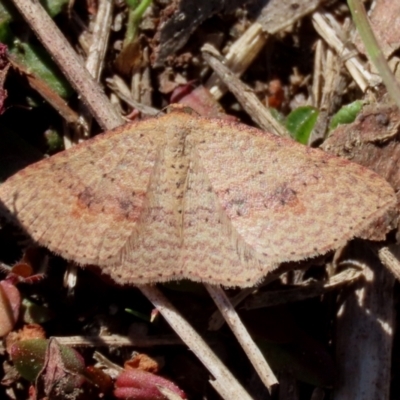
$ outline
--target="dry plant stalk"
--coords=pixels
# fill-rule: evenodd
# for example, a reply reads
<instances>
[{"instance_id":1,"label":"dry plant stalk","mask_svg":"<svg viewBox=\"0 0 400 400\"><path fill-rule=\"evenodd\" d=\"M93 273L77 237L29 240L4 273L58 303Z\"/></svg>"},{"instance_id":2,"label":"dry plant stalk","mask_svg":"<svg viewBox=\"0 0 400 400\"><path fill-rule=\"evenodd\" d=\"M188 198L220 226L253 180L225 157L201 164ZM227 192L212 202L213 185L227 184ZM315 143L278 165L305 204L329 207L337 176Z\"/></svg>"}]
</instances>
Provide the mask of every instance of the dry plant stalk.
<instances>
[{"instance_id":1,"label":"dry plant stalk","mask_svg":"<svg viewBox=\"0 0 400 400\"><path fill-rule=\"evenodd\" d=\"M220 311L246 353L261 379L268 389L271 394L273 389L278 383L276 377L257 346L242 323L237 313L224 292L220 287L207 284L204 285L217 305Z\"/></svg>"},{"instance_id":2,"label":"dry plant stalk","mask_svg":"<svg viewBox=\"0 0 400 400\"><path fill-rule=\"evenodd\" d=\"M89 109L101 126L105 129L111 129L122 124L124 122L120 115L116 113L102 90L82 64L79 58L56 25L46 12L38 1L13 0L15 5L51 55L74 88L80 95L82 100Z\"/></svg>"}]
</instances>

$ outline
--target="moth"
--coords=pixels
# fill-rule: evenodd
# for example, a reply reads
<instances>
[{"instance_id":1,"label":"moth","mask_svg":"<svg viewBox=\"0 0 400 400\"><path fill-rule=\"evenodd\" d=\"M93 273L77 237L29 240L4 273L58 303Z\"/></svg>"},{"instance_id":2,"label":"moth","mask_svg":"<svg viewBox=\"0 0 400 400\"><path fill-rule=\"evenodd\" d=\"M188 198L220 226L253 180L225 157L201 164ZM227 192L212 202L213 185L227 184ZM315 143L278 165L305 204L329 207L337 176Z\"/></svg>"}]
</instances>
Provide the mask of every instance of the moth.
<instances>
[{"instance_id":1,"label":"moth","mask_svg":"<svg viewBox=\"0 0 400 400\"><path fill-rule=\"evenodd\" d=\"M323 254L341 246L354 237L382 240L393 225L397 214L395 192L385 180L373 172L354 163L238 123L200 117L176 110L170 114L126 125L105 133L75 147L32 165L17 173L0 186L0 215L19 224L36 242L67 259L82 265L97 265L117 282L123 284L141 284L183 279L240 287L252 286L284 262L297 261Z\"/></svg>"}]
</instances>

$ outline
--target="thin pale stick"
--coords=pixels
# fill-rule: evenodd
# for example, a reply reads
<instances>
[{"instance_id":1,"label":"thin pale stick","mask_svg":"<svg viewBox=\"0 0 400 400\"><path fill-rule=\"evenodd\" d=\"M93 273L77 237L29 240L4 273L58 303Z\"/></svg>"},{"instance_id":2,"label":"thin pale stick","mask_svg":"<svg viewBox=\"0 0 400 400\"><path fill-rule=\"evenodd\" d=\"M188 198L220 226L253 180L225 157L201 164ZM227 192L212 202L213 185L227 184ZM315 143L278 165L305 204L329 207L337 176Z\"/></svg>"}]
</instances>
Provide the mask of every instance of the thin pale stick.
<instances>
[{"instance_id":1,"label":"thin pale stick","mask_svg":"<svg viewBox=\"0 0 400 400\"><path fill-rule=\"evenodd\" d=\"M87 59L85 64L86 68L98 82L103 68L105 54L107 49L108 41L112 20L113 0L100 0L92 35L92 40Z\"/></svg>"},{"instance_id":2,"label":"thin pale stick","mask_svg":"<svg viewBox=\"0 0 400 400\"><path fill-rule=\"evenodd\" d=\"M289 137L288 133L285 129L272 115L269 111L260 101L251 89L237 78L237 76L224 65L218 58L219 54L216 49L209 45L202 47L202 53L204 58L211 67L217 73L220 78L227 86L250 116L262 129L280 135L278 136Z\"/></svg>"},{"instance_id":3,"label":"thin pale stick","mask_svg":"<svg viewBox=\"0 0 400 400\"><path fill-rule=\"evenodd\" d=\"M250 400L251 398L245 390L216 356L198 334L178 312L174 307L155 286L147 285L142 285L138 287L142 292L153 304L160 312L167 321L181 338L196 355L214 377L216 381L209 381L213 386L224 399L229 400Z\"/></svg>"},{"instance_id":4,"label":"thin pale stick","mask_svg":"<svg viewBox=\"0 0 400 400\"><path fill-rule=\"evenodd\" d=\"M357 84L363 92L369 87L372 87L379 83L380 79L379 77L368 72L357 57L353 55L351 51L347 48L336 33L332 26L329 24L329 20L326 15L320 12L315 12L312 17L312 20L314 27L321 37L344 59L344 63L349 72Z\"/></svg>"},{"instance_id":5,"label":"thin pale stick","mask_svg":"<svg viewBox=\"0 0 400 400\"><path fill-rule=\"evenodd\" d=\"M312 106L317 107L320 105L322 85L322 68L323 63L324 53L323 43L320 38L316 43L315 48L314 65L314 69L312 85Z\"/></svg>"},{"instance_id":6,"label":"thin pale stick","mask_svg":"<svg viewBox=\"0 0 400 400\"><path fill-rule=\"evenodd\" d=\"M112 21L113 1L109 0L100 0L92 34L92 38L85 65L86 68L95 80L99 83L104 64L104 58L106 53L111 25ZM75 130L72 141L70 137L64 137L67 139L64 142L66 150L74 144L70 142L78 143L89 138L92 124L93 117L84 106L81 105L80 109L81 115L80 117L81 127L73 127Z\"/></svg>"},{"instance_id":7,"label":"thin pale stick","mask_svg":"<svg viewBox=\"0 0 400 400\"><path fill-rule=\"evenodd\" d=\"M159 391L165 396L167 400L182 400L182 397L177 394L171 390L165 387L160 385L156 385Z\"/></svg>"},{"instance_id":8,"label":"thin pale stick","mask_svg":"<svg viewBox=\"0 0 400 400\"><path fill-rule=\"evenodd\" d=\"M261 379L271 393L273 389L278 383L276 378L270 367L259 349L244 326L235 310L222 288L216 285L204 284L209 293L218 307L220 311L247 355Z\"/></svg>"},{"instance_id":9,"label":"thin pale stick","mask_svg":"<svg viewBox=\"0 0 400 400\"><path fill-rule=\"evenodd\" d=\"M208 330L215 331L221 328L225 322L225 321L221 313L217 309L212 315L209 320ZM248 289L243 289L236 295L229 299L230 303L235 307L237 306L250 295L256 291L256 288L246 288ZM280 278L282 272L277 271L272 273L266 278L264 280L262 286L267 285L275 280Z\"/></svg>"},{"instance_id":10,"label":"thin pale stick","mask_svg":"<svg viewBox=\"0 0 400 400\"><path fill-rule=\"evenodd\" d=\"M162 111L144 104L138 102L134 99L130 90L123 80L117 75L115 75L111 78L106 79L108 86L114 93L116 95L122 100L126 103L139 111L144 114L150 116L155 116L159 115L163 113Z\"/></svg>"},{"instance_id":11,"label":"thin pale stick","mask_svg":"<svg viewBox=\"0 0 400 400\"><path fill-rule=\"evenodd\" d=\"M219 310L216 310L211 316L209 320L208 327L209 331L216 331L222 327L224 325L225 321ZM233 307L235 307L239 304L244 300L256 290L255 288L247 288L243 289L237 294L233 297L229 299L229 300Z\"/></svg>"},{"instance_id":12,"label":"thin pale stick","mask_svg":"<svg viewBox=\"0 0 400 400\"><path fill-rule=\"evenodd\" d=\"M101 353L99 351L95 351L93 355L93 359L94 359L103 367L108 368L106 369L115 371L115 375L114 378L116 378L123 370L123 368L119 366L120 365L114 363Z\"/></svg>"},{"instance_id":13,"label":"thin pale stick","mask_svg":"<svg viewBox=\"0 0 400 400\"><path fill-rule=\"evenodd\" d=\"M73 347L100 347L104 346L119 347L126 347L130 346L141 347L147 347L171 345L177 345L182 344L181 340L175 336L168 336L164 335L156 336L155 335L149 336L132 336L110 335L105 336L78 336L56 337L57 341L61 344Z\"/></svg>"},{"instance_id":14,"label":"thin pale stick","mask_svg":"<svg viewBox=\"0 0 400 400\"><path fill-rule=\"evenodd\" d=\"M394 276L398 280L400 280L400 270L399 251L400 249L398 245L389 247L383 247L378 250L378 255L381 261L388 269Z\"/></svg>"},{"instance_id":15,"label":"thin pale stick","mask_svg":"<svg viewBox=\"0 0 400 400\"><path fill-rule=\"evenodd\" d=\"M267 34L262 31L262 27L259 23L255 22L243 34L230 48L229 52L225 56L227 68L231 68L235 75L239 77L244 73L254 60L266 43L267 38ZM205 85L213 96L218 100L227 92L228 88L217 73L213 73L208 80Z\"/></svg>"},{"instance_id":16,"label":"thin pale stick","mask_svg":"<svg viewBox=\"0 0 400 400\"><path fill-rule=\"evenodd\" d=\"M74 124L78 123L79 116L76 112L69 107L67 102L52 89L45 81L29 71L23 64L18 61L18 59L11 54L8 54L8 58L13 68L17 70L25 76L30 86L35 90L58 112L64 119L68 124Z\"/></svg>"},{"instance_id":17,"label":"thin pale stick","mask_svg":"<svg viewBox=\"0 0 400 400\"><path fill-rule=\"evenodd\" d=\"M83 66L77 55L53 21L46 12L38 1L13 0L14 3L33 30L52 56L72 85L80 94L84 103L86 104L100 125L105 129L111 129L120 125L124 122L120 115L115 111L99 85L95 81L87 70Z\"/></svg>"},{"instance_id":18,"label":"thin pale stick","mask_svg":"<svg viewBox=\"0 0 400 400\"><path fill-rule=\"evenodd\" d=\"M376 38L368 20L368 17L363 4L360 0L348 0L348 4L355 24L358 32L364 44L367 54L381 77L392 100L396 103L397 107L400 107L400 86L395 76L391 70L379 43Z\"/></svg>"}]
</instances>

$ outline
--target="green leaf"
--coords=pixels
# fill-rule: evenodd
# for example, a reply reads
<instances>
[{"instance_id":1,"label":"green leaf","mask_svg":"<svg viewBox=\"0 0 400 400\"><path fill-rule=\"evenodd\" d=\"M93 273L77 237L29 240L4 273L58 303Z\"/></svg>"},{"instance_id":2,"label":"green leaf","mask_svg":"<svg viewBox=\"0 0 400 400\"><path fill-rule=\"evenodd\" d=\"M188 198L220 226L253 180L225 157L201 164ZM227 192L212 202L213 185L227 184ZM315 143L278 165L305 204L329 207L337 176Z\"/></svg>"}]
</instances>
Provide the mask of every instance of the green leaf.
<instances>
[{"instance_id":1,"label":"green leaf","mask_svg":"<svg viewBox=\"0 0 400 400\"><path fill-rule=\"evenodd\" d=\"M338 125L343 124L348 124L354 122L358 114L362 110L363 102L360 100L358 100L353 102L342 107L332 118L329 126L329 130L335 129Z\"/></svg>"},{"instance_id":2,"label":"green leaf","mask_svg":"<svg viewBox=\"0 0 400 400\"><path fill-rule=\"evenodd\" d=\"M44 134L47 144L49 153L52 154L59 151L63 149L63 145L64 146L62 137L58 131L54 129L48 129Z\"/></svg>"},{"instance_id":3,"label":"green leaf","mask_svg":"<svg viewBox=\"0 0 400 400\"><path fill-rule=\"evenodd\" d=\"M10 46L15 38L15 36L10 27L10 23L13 21L18 21L23 19L10 0L0 0L0 42L9 44ZM40 0L41 3L47 11L52 18L59 14L68 3L69 0Z\"/></svg>"},{"instance_id":4,"label":"green leaf","mask_svg":"<svg viewBox=\"0 0 400 400\"><path fill-rule=\"evenodd\" d=\"M68 4L69 0L40 0L41 3L51 17L55 17L57 15L62 11L63 11L64 7Z\"/></svg>"},{"instance_id":5,"label":"green leaf","mask_svg":"<svg viewBox=\"0 0 400 400\"><path fill-rule=\"evenodd\" d=\"M29 381L34 381L43 367L48 340L44 339L32 339L30 340L24 340L14 344L11 349L11 357L16 368L22 377L23 377Z\"/></svg>"},{"instance_id":6,"label":"green leaf","mask_svg":"<svg viewBox=\"0 0 400 400\"><path fill-rule=\"evenodd\" d=\"M130 9L129 14L126 35L124 41L123 47L125 47L130 43L136 38L139 25L145 11L151 4L153 0L142 0L139 4L139 1L135 0L125 0L127 5Z\"/></svg>"},{"instance_id":7,"label":"green leaf","mask_svg":"<svg viewBox=\"0 0 400 400\"><path fill-rule=\"evenodd\" d=\"M141 46L138 33L141 20L144 13L151 4L152 0L129 0L124 0L129 8L127 27L123 44L122 49L116 60L117 69L124 74L129 74L133 67L139 66L141 50Z\"/></svg>"},{"instance_id":8,"label":"green leaf","mask_svg":"<svg viewBox=\"0 0 400 400\"><path fill-rule=\"evenodd\" d=\"M58 69L53 61L46 51L40 46L22 41L12 30L12 26L17 26L22 19L10 0L0 0L0 41L8 45L10 54L17 58L17 61L27 68L31 73L36 75L42 79L55 91L63 98L67 98L73 93L72 89L67 81ZM52 18L60 13L64 7L68 4L68 0L41 0L42 4ZM20 37L25 37L23 29ZM14 25L10 24L15 21Z\"/></svg>"},{"instance_id":9,"label":"green leaf","mask_svg":"<svg viewBox=\"0 0 400 400\"><path fill-rule=\"evenodd\" d=\"M148 323L150 321L150 317L149 316L144 314L140 312L129 308L125 308L125 312L126 312Z\"/></svg>"},{"instance_id":10,"label":"green leaf","mask_svg":"<svg viewBox=\"0 0 400 400\"><path fill-rule=\"evenodd\" d=\"M303 106L305 107L300 107L292 111L288 116L286 120L286 127L290 133L293 138L298 142L303 144L307 144L311 133L313 129L319 114L318 110L313 107L309 106Z\"/></svg>"},{"instance_id":11,"label":"green leaf","mask_svg":"<svg viewBox=\"0 0 400 400\"><path fill-rule=\"evenodd\" d=\"M285 117L281 112L276 109L272 107L270 107L269 110L272 116L279 122L283 125L285 125Z\"/></svg>"},{"instance_id":12,"label":"green leaf","mask_svg":"<svg viewBox=\"0 0 400 400\"><path fill-rule=\"evenodd\" d=\"M130 8L133 9L134 9L138 6L139 0L125 0L126 5Z\"/></svg>"},{"instance_id":13,"label":"green leaf","mask_svg":"<svg viewBox=\"0 0 400 400\"><path fill-rule=\"evenodd\" d=\"M16 10L6 1L0 1L0 41L3 43L11 43L13 35L10 27L10 23L13 19L13 17L16 13Z\"/></svg>"},{"instance_id":14,"label":"green leaf","mask_svg":"<svg viewBox=\"0 0 400 400\"><path fill-rule=\"evenodd\" d=\"M36 75L42 79L59 95L64 98L68 98L73 92L71 87L52 60L46 51L41 46L37 46L30 43L26 43L17 41L9 51L17 60L19 62L25 66L31 73Z\"/></svg>"},{"instance_id":15,"label":"green leaf","mask_svg":"<svg viewBox=\"0 0 400 400\"><path fill-rule=\"evenodd\" d=\"M21 310L22 314L22 319L25 323L34 324L42 324L50 320L53 316L51 311L47 307L39 305L30 300L26 298L22 300L22 306Z\"/></svg>"},{"instance_id":16,"label":"green leaf","mask_svg":"<svg viewBox=\"0 0 400 400\"><path fill-rule=\"evenodd\" d=\"M11 357L14 364L21 376L29 381L35 381L39 373L42 369L44 365L46 357L46 351L49 343L49 339L30 339L17 342L11 347ZM62 361L67 370L79 374L84 373L84 363L80 354L68 346L59 345Z\"/></svg>"}]
</instances>

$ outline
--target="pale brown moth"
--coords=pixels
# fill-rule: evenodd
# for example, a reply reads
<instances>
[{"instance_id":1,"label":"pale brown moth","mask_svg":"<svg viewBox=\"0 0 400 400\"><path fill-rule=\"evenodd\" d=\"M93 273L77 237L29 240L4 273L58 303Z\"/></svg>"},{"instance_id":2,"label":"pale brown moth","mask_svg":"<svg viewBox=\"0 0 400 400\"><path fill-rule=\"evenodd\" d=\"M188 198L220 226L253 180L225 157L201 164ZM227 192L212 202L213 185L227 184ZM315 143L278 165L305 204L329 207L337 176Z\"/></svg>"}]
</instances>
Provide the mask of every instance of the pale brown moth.
<instances>
[{"instance_id":1,"label":"pale brown moth","mask_svg":"<svg viewBox=\"0 0 400 400\"><path fill-rule=\"evenodd\" d=\"M18 222L35 241L67 259L82 265L95 264L120 284L144 284L185 278L209 283L242 287L254 285L283 262L297 261L323 254L341 246L354 237L383 240L396 215L396 198L393 190L385 180L373 172L354 163L241 124L206 118L175 111L167 115L123 126L28 167L13 176L0 186L1 215Z\"/></svg>"}]
</instances>

